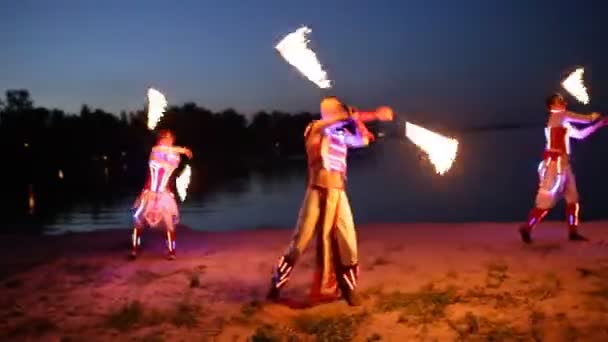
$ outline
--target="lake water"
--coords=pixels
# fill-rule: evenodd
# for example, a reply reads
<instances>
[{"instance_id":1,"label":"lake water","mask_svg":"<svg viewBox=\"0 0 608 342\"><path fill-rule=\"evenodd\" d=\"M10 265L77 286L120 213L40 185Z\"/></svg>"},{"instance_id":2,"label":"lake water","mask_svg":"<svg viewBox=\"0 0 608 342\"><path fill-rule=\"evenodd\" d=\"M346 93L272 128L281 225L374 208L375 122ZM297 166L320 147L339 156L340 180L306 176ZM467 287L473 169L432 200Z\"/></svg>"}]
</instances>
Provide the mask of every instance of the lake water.
<instances>
[{"instance_id":1,"label":"lake water","mask_svg":"<svg viewBox=\"0 0 608 342\"><path fill-rule=\"evenodd\" d=\"M533 203L538 180L536 170L544 143L542 128L467 133L457 137L460 141L458 158L450 171L443 176L437 175L418 148L405 139L390 138L382 139L371 148L353 153L349 161L348 180L348 191L356 223L502 221L522 221ZM264 227L293 228L305 189L305 164L301 160L270 171L252 171L216 186L213 191L189 193L188 198L181 205L181 223L194 229L214 231L249 229ZM130 208L139 189L124 189L117 194L105 194L99 189L101 200L71 200L53 211L53 215L38 218L36 222L48 233L63 233L69 231L90 231L100 229L124 229L131 226ZM608 218L608 203L603 199L608 190L608 163L604 160L608 147L608 132L600 132L586 141L574 144L573 165L582 199L582 218L591 220ZM563 218L563 203L548 218ZM192 181L205 182L195 168Z\"/></svg>"}]
</instances>

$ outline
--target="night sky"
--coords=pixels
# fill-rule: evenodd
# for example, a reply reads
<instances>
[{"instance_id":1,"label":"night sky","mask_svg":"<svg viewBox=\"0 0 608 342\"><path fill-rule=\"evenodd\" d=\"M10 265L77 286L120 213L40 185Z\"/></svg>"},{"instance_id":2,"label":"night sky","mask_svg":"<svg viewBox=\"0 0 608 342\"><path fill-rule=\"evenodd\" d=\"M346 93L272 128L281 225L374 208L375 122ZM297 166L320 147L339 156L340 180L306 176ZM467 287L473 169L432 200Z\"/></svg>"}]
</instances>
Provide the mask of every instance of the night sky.
<instances>
[{"instance_id":1,"label":"night sky","mask_svg":"<svg viewBox=\"0 0 608 342\"><path fill-rule=\"evenodd\" d=\"M144 108L146 88L153 86L164 92L172 105L192 101L216 111L230 107L249 115L259 110L317 111L321 91L285 62L273 47L285 35L304 24L312 28L312 46L335 84L333 93L360 107L373 107L383 104L391 105L403 116L417 120L453 125L464 121L477 124L542 121L543 102L546 95L559 89L559 81L578 64L586 67L586 83L590 89L591 105L580 111L608 111L608 25L603 20L608 14L604 1L489 0L425 1L261 1L213 1L57 0L51 1L10 0L0 2L0 89L28 88L38 106L56 107L75 113L83 103L115 112Z\"/></svg>"}]
</instances>

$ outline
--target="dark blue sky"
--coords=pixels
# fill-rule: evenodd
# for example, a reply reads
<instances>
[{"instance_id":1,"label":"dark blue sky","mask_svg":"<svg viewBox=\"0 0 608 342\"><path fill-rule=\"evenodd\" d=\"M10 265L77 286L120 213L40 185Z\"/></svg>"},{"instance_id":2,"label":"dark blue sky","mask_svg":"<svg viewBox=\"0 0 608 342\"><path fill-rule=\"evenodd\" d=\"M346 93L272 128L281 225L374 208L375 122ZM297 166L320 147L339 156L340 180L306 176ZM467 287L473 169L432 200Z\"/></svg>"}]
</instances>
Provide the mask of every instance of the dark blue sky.
<instances>
[{"instance_id":1,"label":"dark blue sky","mask_svg":"<svg viewBox=\"0 0 608 342\"><path fill-rule=\"evenodd\" d=\"M247 114L260 110L316 111L321 91L286 63L273 48L282 36L304 24L312 28L313 47L335 83L334 93L362 108L387 104L418 121L440 122L447 125L462 121L479 123L537 121L532 115L542 115L542 101L548 93L559 89L560 79L576 65L585 66L587 83L591 90L592 103L586 110L608 110L608 26L603 20L608 13L603 1L490 0L358 1L228 1L181 0L177 1L73 0L7 0L0 2L0 89L28 88L38 105L57 107L74 112L84 103L116 112L143 108L147 86L156 87L165 93L172 104L194 101L203 106L216 110L232 107Z\"/></svg>"}]
</instances>

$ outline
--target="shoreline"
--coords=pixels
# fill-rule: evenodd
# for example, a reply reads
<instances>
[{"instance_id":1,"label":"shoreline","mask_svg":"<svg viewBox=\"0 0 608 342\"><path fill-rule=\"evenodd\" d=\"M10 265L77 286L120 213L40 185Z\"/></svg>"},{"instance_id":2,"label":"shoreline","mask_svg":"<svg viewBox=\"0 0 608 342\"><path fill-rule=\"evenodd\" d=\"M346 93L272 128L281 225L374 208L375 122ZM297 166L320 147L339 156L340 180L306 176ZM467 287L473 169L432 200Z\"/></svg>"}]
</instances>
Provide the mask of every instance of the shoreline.
<instances>
[{"instance_id":1,"label":"shoreline","mask_svg":"<svg viewBox=\"0 0 608 342\"><path fill-rule=\"evenodd\" d=\"M9 341L40 340L46 341L149 340L172 340L247 341L257 335L259 341L285 340L316 341L329 334L339 341L365 341L488 340L533 340L539 333L544 341L565 341L577 338L587 341L608 341L608 221L585 222L580 231L590 238L590 242L576 243L568 242L565 222L549 221L539 225L533 234L534 244L526 247L519 239L516 223L427 223L358 225L358 234L361 273L360 290L364 298L363 307L351 308L342 301L312 305L306 301L314 267L314 241L295 267L292 278L282 294L282 303L266 303L263 298L269 285L271 269L289 242L293 230L284 228L265 228L243 231L205 232L179 226L177 232L177 261L166 261L162 233L150 230L144 232L142 254L136 261L128 261L130 229L120 229L50 236L2 235L4 246L0 260L0 316L5 319L0 325L0 339Z\"/></svg>"}]
</instances>

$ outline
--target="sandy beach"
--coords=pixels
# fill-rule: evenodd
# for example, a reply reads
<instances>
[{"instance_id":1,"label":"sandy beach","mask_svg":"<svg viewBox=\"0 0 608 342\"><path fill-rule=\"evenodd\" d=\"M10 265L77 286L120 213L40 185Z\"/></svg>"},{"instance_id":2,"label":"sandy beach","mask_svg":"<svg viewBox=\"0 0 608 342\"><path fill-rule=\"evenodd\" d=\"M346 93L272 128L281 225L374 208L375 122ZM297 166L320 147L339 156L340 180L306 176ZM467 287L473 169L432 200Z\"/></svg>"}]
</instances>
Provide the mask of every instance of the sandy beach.
<instances>
[{"instance_id":1,"label":"sandy beach","mask_svg":"<svg viewBox=\"0 0 608 342\"><path fill-rule=\"evenodd\" d=\"M568 242L565 223L548 221L535 230L533 246L522 245L516 232L517 224L489 223L447 224L395 224L359 226L362 307L351 308L342 301L312 304L306 301L314 264L314 253L311 247L297 265L280 303L265 303L264 297L268 287L271 268L285 248L291 235L291 230L263 230L217 233L194 231L181 226L177 235L178 259L166 261L162 233L148 229L144 234L142 255L135 261L127 261L131 233L128 229L45 237L4 235L0 261L0 340L5 341L499 341L608 341L608 222L583 223L581 229L592 241L580 243Z\"/></svg>"}]
</instances>

